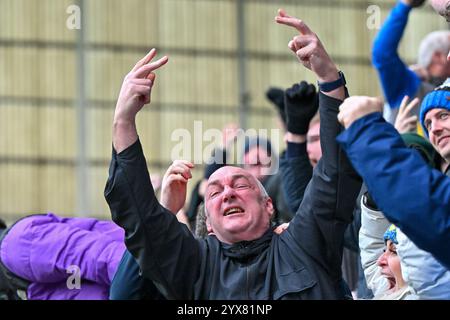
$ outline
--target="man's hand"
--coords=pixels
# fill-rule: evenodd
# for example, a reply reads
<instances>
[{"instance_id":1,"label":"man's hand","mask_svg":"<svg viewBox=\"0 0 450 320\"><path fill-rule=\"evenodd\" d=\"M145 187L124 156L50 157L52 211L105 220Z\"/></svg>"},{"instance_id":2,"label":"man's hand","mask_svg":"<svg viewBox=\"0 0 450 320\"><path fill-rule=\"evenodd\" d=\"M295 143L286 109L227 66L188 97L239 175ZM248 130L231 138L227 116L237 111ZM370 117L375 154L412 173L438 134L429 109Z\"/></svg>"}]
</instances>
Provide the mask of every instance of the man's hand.
<instances>
[{"instance_id":1,"label":"man's hand","mask_svg":"<svg viewBox=\"0 0 450 320\"><path fill-rule=\"evenodd\" d=\"M182 160L175 160L166 172L163 178L162 184L161 195L161 205L170 211L175 214L184 206L186 200L187 190L187 186L188 180L192 178L191 169L193 169L194 165L188 161Z\"/></svg>"},{"instance_id":2,"label":"man's hand","mask_svg":"<svg viewBox=\"0 0 450 320\"><path fill-rule=\"evenodd\" d=\"M307 68L315 73L319 82L331 82L339 79L338 69L328 54L317 36L303 21L291 16L287 15L285 11L281 9L278 10L278 16L274 18L277 23L286 25L294 28L299 31L300 34L296 36L289 42L288 46L296 55L299 61ZM343 86L325 94L336 99L345 100L345 91Z\"/></svg>"},{"instance_id":3,"label":"man's hand","mask_svg":"<svg viewBox=\"0 0 450 320\"><path fill-rule=\"evenodd\" d=\"M123 82L117 103L114 116L113 137L114 148L119 153L135 142L137 139L137 135L135 123L136 114L141 110L144 105L150 103L151 98L151 90L154 84L156 76L154 71L164 65L168 62L168 57L166 56L154 62L151 62L156 55L156 50L152 49L144 58L140 60L126 77Z\"/></svg>"},{"instance_id":4,"label":"man's hand","mask_svg":"<svg viewBox=\"0 0 450 320\"><path fill-rule=\"evenodd\" d=\"M395 121L395 127L400 134L407 133L413 133L417 131L417 127L418 119L417 115L411 115L412 109L418 105L420 100L417 98L413 99L408 105L409 97L405 96L402 101L399 110L398 114Z\"/></svg>"},{"instance_id":5,"label":"man's hand","mask_svg":"<svg viewBox=\"0 0 450 320\"><path fill-rule=\"evenodd\" d=\"M362 96L355 96L347 98L340 106L340 111L338 115L338 119L341 124L347 129L353 122L371 113L378 112L382 112L383 108L383 104L381 100L377 98L368 97Z\"/></svg>"},{"instance_id":6,"label":"man's hand","mask_svg":"<svg viewBox=\"0 0 450 320\"><path fill-rule=\"evenodd\" d=\"M156 50L152 49L148 54L135 65L131 72L127 74L123 82L117 103L115 113L115 119L118 119L126 121L134 121L135 116L142 108L146 104L150 103L151 90L153 86L156 76L153 71L159 68L168 62L168 57L165 56L157 61L150 63L156 55Z\"/></svg>"},{"instance_id":7,"label":"man's hand","mask_svg":"<svg viewBox=\"0 0 450 320\"><path fill-rule=\"evenodd\" d=\"M296 84L289 88L285 91L285 110L287 126L287 130L293 134L304 135L307 133L310 120L313 118L317 111L319 106L319 101L315 86L304 81L300 82L302 83Z\"/></svg>"},{"instance_id":8,"label":"man's hand","mask_svg":"<svg viewBox=\"0 0 450 320\"><path fill-rule=\"evenodd\" d=\"M278 226L273 230L274 232L275 233L279 235L283 233L289 226L289 223L284 223Z\"/></svg>"},{"instance_id":9,"label":"man's hand","mask_svg":"<svg viewBox=\"0 0 450 320\"><path fill-rule=\"evenodd\" d=\"M299 31L300 34L296 36L289 42L288 46L296 55L301 63L307 68L313 71L317 75L319 82L329 82L339 79L337 67L328 55L317 35L311 31L311 30L303 21L291 16L287 15L285 11L281 9L278 10L278 16L274 19L277 23L286 25L294 28Z\"/></svg>"}]
</instances>

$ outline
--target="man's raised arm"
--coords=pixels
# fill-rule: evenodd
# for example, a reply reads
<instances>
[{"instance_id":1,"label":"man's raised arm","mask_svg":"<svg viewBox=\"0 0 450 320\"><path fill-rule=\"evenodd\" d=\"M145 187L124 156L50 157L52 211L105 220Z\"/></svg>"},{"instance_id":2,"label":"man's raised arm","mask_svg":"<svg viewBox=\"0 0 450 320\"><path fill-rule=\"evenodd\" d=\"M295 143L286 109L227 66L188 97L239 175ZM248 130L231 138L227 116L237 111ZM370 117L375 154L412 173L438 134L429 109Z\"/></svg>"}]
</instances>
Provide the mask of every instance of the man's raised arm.
<instances>
[{"instance_id":1,"label":"man's raised arm","mask_svg":"<svg viewBox=\"0 0 450 320\"><path fill-rule=\"evenodd\" d=\"M114 116L113 133L113 153L109 172L109 176L105 189L105 196L111 211L113 221L125 230L125 243L129 251L136 259L144 276L152 280L164 296L169 299L189 299L193 297L193 285L198 275L199 245L186 226L178 222L174 214L167 209L176 210L177 203L166 204L167 210L158 201L153 190L141 144L138 139L135 120L137 114L150 100L151 90L155 80L154 71L164 65L168 60L167 56L151 63L157 52L153 48L148 55L138 62L129 74L125 77L118 100ZM179 190L179 197L185 196L185 192ZM175 183L177 179L169 179L169 184ZM183 174L176 168L172 168L178 173ZM186 174L184 179L190 178ZM172 185L180 187L178 183ZM171 190L176 192L176 187Z\"/></svg>"},{"instance_id":2,"label":"man's raised arm","mask_svg":"<svg viewBox=\"0 0 450 320\"><path fill-rule=\"evenodd\" d=\"M120 92L115 111L113 126L113 147L118 154L136 142L138 138L135 120L137 113L142 109L144 105L149 104L151 100L151 91L156 78L154 71L164 65L168 62L168 57L166 56L154 62L151 62L156 55L156 50L152 49L146 56L139 61L125 78Z\"/></svg>"},{"instance_id":3,"label":"man's raised arm","mask_svg":"<svg viewBox=\"0 0 450 320\"><path fill-rule=\"evenodd\" d=\"M275 21L293 27L300 33L290 41L288 46L296 55L301 63L316 74L319 82L319 107L321 128L320 133L323 156L314 170L312 179L305 192L304 198L295 216L286 232L307 252L312 256L339 282L341 278L341 259L343 244L343 236L346 226L352 220L352 214L361 185L361 181L338 146L335 139L342 128L337 121L338 108L346 96L345 81L341 78L336 66L327 53L319 39L303 21L289 16L281 9Z\"/></svg>"}]
</instances>

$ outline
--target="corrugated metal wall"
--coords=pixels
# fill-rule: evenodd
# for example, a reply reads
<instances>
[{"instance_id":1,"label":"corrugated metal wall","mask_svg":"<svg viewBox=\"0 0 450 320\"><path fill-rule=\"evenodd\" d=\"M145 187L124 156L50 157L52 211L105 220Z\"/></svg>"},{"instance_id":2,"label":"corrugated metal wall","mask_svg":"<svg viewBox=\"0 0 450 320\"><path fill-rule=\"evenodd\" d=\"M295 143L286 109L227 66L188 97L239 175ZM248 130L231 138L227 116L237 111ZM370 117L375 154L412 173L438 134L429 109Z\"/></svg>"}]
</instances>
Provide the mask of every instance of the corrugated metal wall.
<instances>
[{"instance_id":1,"label":"corrugated metal wall","mask_svg":"<svg viewBox=\"0 0 450 320\"><path fill-rule=\"evenodd\" d=\"M77 176L79 127L77 108L79 71L77 49L79 32L65 27L69 15L66 11L70 5L81 5L81 0L0 0L0 217L10 221L26 214L51 211L58 214L94 216L107 218L109 214L103 195L111 149L111 123L115 103L123 77L140 57L153 47L170 56L170 63L159 72L151 106L141 113L138 120L138 129L145 149L150 171L162 174L170 162L171 149L177 144L170 141L171 133L178 128L185 128L193 132L194 120L203 120L203 129L218 128L231 121L239 122L238 106L241 100L239 86L239 28L238 0L85 0L81 10L83 17L85 77L82 83L86 91L84 110L85 116L86 199L83 207L86 212L78 212ZM287 27L276 25L274 19L278 8L283 7L290 14L304 19L319 36L346 76L352 94L380 95L378 80L370 64L370 46L376 31L367 29L368 5L379 5L383 20L395 1L324 0L282 1L246 0L243 4L245 46L241 52L245 57L245 75L249 107L248 128L276 128L275 112L265 98L264 92L271 85L286 87L303 78L314 82L314 77L298 64L287 48L287 43L295 33ZM447 27L427 6L413 13L400 51L409 63L414 61L420 40L430 31ZM202 175L201 167L195 171L194 181Z\"/></svg>"}]
</instances>

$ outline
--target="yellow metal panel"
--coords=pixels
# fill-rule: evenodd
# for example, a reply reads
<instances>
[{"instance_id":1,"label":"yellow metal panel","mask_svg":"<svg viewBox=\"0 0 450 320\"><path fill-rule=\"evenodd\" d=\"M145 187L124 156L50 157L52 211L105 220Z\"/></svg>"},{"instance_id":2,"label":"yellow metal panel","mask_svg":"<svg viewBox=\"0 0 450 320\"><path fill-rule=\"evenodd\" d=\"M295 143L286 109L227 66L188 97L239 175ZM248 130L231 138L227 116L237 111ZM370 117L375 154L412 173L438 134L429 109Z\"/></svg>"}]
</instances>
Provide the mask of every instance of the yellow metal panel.
<instances>
[{"instance_id":1,"label":"yellow metal panel","mask_svg":"<svg viewBox=\"0 0 450 320\"><path fill-rule=\"evenodd\" d=\"M41 125L39 121L40 117L40 109L34 107L15 105L13 106L2 106L0 109L0 153L1 157L36 157L40 152L41 139L39 133Z\"/></svg>"},{"instance_id":2,"label":"yellow metal panel","mask_svg":"<svg viewBox=\"0 0 450 320\"><path fill-rule=\"evenodd\" d=\"M75 170L73 166L66 166L50 165L39 168L39 173L40 177L39 182L42 192L40 202L40 212L52 212L59 215L72 216L75 211Z\"/></svg>"},{"instance_id":3,"label":"yellow metal panel","mask_svg":"<svg viewBox=\"0 0 450 320\"><path fill-rule=\"evenodd\" d=\"M75 1L67 0L2 0L0 3L0 38L4 39L21 40L35 40L42 41L46 40L55 41L65 41L72 42L76 37L76 32L67 28L66 23L70 15L66 12L68 7Z\"/></svg>"},{"instance_id":4,"label":"yellow metal panel","mask_svg":"<svg viewBox=\"0 0 450 320\"><path fill-rule=\"evenodd\" d=\"M126 1L116 0L97 0L93 1L86 1L87 21L87 37L88 41L98 43L116 43L138 46L146 46L155 45L159 44L158 37L159 24L161 23L159 16L159 1L137 0L130 0Z\"/></svg>"},{"instance_id":5,"label":"yellow metal panel","mask_svg":"<svg viewBox=\"0 0 450 320\"><path fill-rule=\"evenodd\" d=\"M42 107L40 111L40 121L39 125L40 143L40 156L53 158L70 159L74 159L76 154L76 114L74 108Z\"/></svg>"}]
</instances>

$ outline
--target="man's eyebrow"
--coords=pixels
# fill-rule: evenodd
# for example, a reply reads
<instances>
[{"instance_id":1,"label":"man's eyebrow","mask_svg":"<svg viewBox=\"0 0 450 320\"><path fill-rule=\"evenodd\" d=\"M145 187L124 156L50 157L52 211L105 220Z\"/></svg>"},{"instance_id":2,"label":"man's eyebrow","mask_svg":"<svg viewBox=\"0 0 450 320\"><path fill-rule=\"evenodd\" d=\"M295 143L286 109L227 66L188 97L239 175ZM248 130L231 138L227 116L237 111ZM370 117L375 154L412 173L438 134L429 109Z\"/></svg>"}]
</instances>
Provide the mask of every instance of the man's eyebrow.
<instances>
[{"instance_id":1,"label":"man's eyebrow","mask_svg":"<svg viewBox=\"0 0 450 320\"><path fill-rule=\"evenodd\" d=\"M236 175L232 175L231 180L233 182L237 180L238 179L243 178L250 182L250 181L249 177L243 174L234 174ZM220 186L222 185L219 180L212 180L212 181L208 183L207 187L210 187L212 185Z\"/></svg>"},{"instance_id":2,"label":"man's eyebrow","mask_svg":"<svg viewBox=\"0 0 450 320\"><path fill-rule=\"evenodd\" d=\"M235 174L237 175L233 175L232 178L232 182L236 181L238 179L243 178L247 180L249 183L250 181L250 180L246 175L240 174Z\"/></svg>"},{"instance_id":3,"label":"man's eyebrow","mask_svg":"<svg viewBox=\"0 0 450 320\"><path fill-rule=\"evenodd\" d=\"M208 181L207 188L208 188L212 185L220 186L222 184L218 181L220 180L214 180L209 182Z\"/></svg>"},{"instance_id":4,"label":"man's eyebrow","mask_svg":"<svg viewBox=\"0 0 450 320\"><path fill-rule=\"evenodd\" d=\"M444 109L440 110L435 114L435 117L439 117L442 113L448 113L448 110Z\"/></svg>"}]
</instances>

